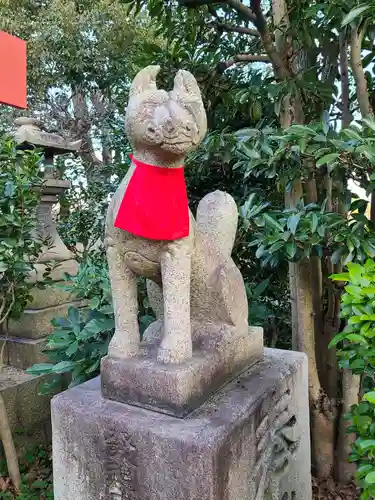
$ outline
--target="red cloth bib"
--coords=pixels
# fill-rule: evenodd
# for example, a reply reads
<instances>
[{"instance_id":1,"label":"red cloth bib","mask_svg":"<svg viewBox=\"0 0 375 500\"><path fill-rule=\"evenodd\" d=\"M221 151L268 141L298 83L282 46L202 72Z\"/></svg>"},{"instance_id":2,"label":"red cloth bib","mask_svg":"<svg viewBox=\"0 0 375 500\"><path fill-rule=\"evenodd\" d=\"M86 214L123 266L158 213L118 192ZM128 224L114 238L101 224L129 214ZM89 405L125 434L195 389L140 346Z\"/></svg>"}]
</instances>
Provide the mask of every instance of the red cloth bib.
<instances>
[{"instance_id":1,"label":"red cloth bib","mask_svg":"<svg viewBox=\"0 0 375 500\"><path fill-rule=\"evenodd\" d=\"M144 238L155 240L175 240L189 236L189 214L188 201L183 167L173 168L167 168L146 164L136 159L131 155L132 161L136 166L127 188L114 223L115 227Z\"/></svg>"}]
</instances>

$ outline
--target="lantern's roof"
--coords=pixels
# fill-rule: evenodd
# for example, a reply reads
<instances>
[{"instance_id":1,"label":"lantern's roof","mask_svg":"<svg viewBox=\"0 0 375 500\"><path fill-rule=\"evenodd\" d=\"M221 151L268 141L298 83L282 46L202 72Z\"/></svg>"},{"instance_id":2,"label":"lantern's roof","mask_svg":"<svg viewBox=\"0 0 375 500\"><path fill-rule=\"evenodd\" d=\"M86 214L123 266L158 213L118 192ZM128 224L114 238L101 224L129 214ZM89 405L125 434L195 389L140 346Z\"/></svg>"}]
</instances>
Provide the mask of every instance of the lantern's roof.
<instances>
[{"instance_id":1,"label":"lantern's roof","mask_svg":"<svg viewBox=\"0 0 375 500\"><path fill-rule=\"evenodd\" d=\"M48 133L40 129L40 124L38 120L28 117L19 117L13 123L18 127L14 135L15 140L20 148L25 149L32 147L39 147L53 154L62 154L70 152L77 152L80 148L82 141L70 141L56 134Z\"/></svg>"}]
</instances>

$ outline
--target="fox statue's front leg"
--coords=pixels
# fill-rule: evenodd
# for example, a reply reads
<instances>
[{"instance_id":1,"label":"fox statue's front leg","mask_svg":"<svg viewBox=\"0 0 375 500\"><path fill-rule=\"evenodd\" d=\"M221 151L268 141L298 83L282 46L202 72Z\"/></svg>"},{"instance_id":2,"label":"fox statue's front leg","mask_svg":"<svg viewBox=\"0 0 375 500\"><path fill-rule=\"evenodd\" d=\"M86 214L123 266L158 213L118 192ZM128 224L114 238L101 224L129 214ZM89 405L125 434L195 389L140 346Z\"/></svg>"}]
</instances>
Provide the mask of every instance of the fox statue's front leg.
<instances>
[{"instance_id":1,"label":"fox statue's front leg","mask_svg":"<svg viewBox=\"0 0 375 500\"><path fill-rule=\"evenodd\" d=\"M167 245L161 256L161 265L164 311L164 334L158 352L157 358L159 362L166 363L180 363L192 357L192 342L190 312L190 295L191 263L190 238L178 240Z\"/></svg>"}]
</instances>

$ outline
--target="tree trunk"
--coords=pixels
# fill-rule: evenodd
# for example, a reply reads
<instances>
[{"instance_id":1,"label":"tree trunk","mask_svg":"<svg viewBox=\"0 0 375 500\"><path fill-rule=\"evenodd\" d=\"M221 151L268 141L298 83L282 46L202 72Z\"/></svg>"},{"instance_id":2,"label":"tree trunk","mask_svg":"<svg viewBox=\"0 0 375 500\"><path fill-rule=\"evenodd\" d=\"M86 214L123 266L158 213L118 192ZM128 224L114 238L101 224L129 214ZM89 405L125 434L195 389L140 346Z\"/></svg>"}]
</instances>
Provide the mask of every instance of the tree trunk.
<instances>
[{"instance_id":1,"label":"tree trunk","mask_svg":"<svg viewBox=\"0 0 375 500\"><path fill-rule=\"evenodd\" d=\"M351 57L351 64L356 86L356 94L361 114L363 118L373 114L373 110L370 102L367 82L362 63L362 43L365 31L365 25L360 29L359 25L352 28L350 45ZM371 196L371 210L370 217L372 222L375 222L375 192L373 192Z\"/></svg>"},{"instance_id":2,"label":"tree trunk","mask_svg":"<svg viewBox=\"0 0 375 500\"><path fill-rule=\"evenodd\" d=\"M344 370L342 378L342 396L341 415L337 446L337 466L336 475L338 482L347 483L353 479L356 468L355 464L348 462L348 457L351 452L352 446L356 438L355 433L347 434L347 428L352 422L343 419L343 416L350 411L351 406L358 403L359 399L360 385L360 376L351 374L353 373L349 370Z\"/></svg>"},{"instance_id":3,"label":"tree trunk","mask_svg":"<svg viewBox=\"0 0 375 500\"><path fill-rule=\"evenodd\" d=\"M9 475L17 491L20 491L21 485L21 480L19 468L17 455L11 431L8 419L4 401L3 397L0 393L0 436L4 449Z\"/></svg>"}]
</instances>

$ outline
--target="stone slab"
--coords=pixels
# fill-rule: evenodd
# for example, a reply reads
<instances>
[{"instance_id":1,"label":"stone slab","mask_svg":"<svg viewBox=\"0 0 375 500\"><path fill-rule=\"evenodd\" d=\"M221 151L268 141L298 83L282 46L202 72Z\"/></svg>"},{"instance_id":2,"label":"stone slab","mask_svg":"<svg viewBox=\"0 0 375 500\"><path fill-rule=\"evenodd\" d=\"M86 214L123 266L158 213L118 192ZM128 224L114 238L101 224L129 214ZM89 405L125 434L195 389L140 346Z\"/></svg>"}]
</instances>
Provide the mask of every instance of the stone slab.
<instances>
[{"instance_id":1,"label":"stone slab","mask_svg":"<svg viewBox=\"0 0 375 500\"><path fill-rule=\"evenodd\" d=\"M46 289L40 289L36 287L31 290L30 294L34 299L28 303L27 307L33 309L42 309L53 306L56 306L74 301L75 297L73 293L64 289L61 285L69 285L72 283L63 281L65 282L55 282L50 285L46 285Z\"/></svg>"},{"instance_id":2,"label":"stone slab","mask_svg":"<svg viewBox=\"0 0 375 500\"><path fill-rule=\"evenodd\" d=\"M307 362L304 354L266 349L263 359L225 387L193 413L183 419L102 398L99 378L55 396L52 403L53 450L55 500L182 500L311 500L310 455Z\"/></svg>"},{"instance_id":3,"label":"stone slab","mask_svg":"<svg viewBox=\"0 0 375 500\"><path fill-rule=\"evenodd\" d=\"M0 344L4 341L6 342L5 349L5 364L10 365L21 370L25 370L35 364L39 363L48 362L46 355L41 351L45 348L46 342L46 338L36 339L29 339L17 337L6 337L0 335Z\"/></svg>"},{"instance_id":4,"label":"stone slab","mask_svg":"<svg viewBox=\"0 0 375 500\"><path fill-rule=\"evenodd\" d=\"M140 356L124 360L109 357L105 357L101 362L102 386L102 392L105 397L116 401L158 410L179 417L183 417L196 408L223 385L238 375L244 370L261 359L264 353L263 342L263 329L258 327L249 327L249 341L243 344L243 348L239 348L238 343L234 342L223 349L209 352L194 351L192 359L185 363L173 365L167 365L156 362L156 353L148 346L143 349Z\"/></svg>"},{"instance_id":5,"label":"stone slab","mask_svg":"<svg viewBox=\"0 0 375 500\"><path fill-rule=\"evenodd\" d=\"M5 366L0 373L0 392L4 399L11 428L13 432L17 434L24 433L29 433L29 431L45 425L50 419L50 401L53 395L39 395L40 386L43 382L48 380L48 376L35 376L28 374L23 371L10 366Z\"/></svg>"},{"instance_id":6,"label":"stone slab","mask_svg":"<svg viewBox=\"0 0 375 500\"><path fill-rule=\"evenodd\" d=\"M54 318L59 317L67 318L68 310L70 306L77 307L84 306L85 302L79 300L72 302L63 304L56 306L47 307L43 309L26 309L20 319L16 321L10 319L8 324L7 333L9 336L35 339L46 337L55 329L51 322Z\"/></svg>"},{"instance_id":7,"label":"stone slab","mask_svg":"<svg viewBox=\"0 0 375 500\"><path fill-rule=\"evenodd\" d=\"M68 261L59 262L57 266L53 268L49 276L53 281L62 281L64 278L65 273L66 273L72 276L77 276L79 269L79 265L77 261L73 259L66 260ZM35 263L33 271L30 274L27 281L33 283L35 283L39 281L42 282L44 281L44 274L47 268L46 264L40 263Z\"/></svg>"}]
</instances>

